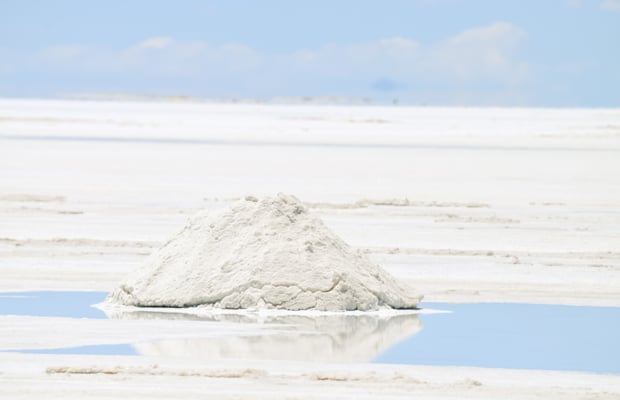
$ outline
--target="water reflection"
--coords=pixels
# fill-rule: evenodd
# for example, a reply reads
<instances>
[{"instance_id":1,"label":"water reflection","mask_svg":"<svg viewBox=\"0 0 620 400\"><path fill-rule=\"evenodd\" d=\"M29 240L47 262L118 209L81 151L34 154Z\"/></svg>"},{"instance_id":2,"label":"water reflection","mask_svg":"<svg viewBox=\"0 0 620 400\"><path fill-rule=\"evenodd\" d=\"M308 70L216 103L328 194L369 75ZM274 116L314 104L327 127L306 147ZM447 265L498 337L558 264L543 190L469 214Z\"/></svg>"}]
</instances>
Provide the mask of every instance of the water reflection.
<instances>
[{"instance_id":1,"label":"water reflection","mask_svg":"<svg viewBox=\"0 0 620 400\"><path fill-rule=\"evenodd\" d=\"M425 329L413 338L402 341L375 359L379 363L468 366L490 368L516 368L546 370L560 370L620 374L620 347L617 342L620 337L620 307L603 307L494 303L468 304L424 303L425 307L453 311L448 314L421 314Z\"/></svg>"},{"instance_id":2,"label":"water reflection","mask_svg":"<svg viewBox=\"0 0 620 400\"><path fill-rule=\"evenodd\" d=\"M419 314L425 326L423 331L417 314L402 314L386 318L369 314L360 315L272 316L245 314L199 314L192 310L168 309L125 309L121 312L106 308L106 313L90 305L102 302L107 293L102 292L0 292L0 316L62 317L54 331L67 333L62 337L46 330L49 320L5 318L2 351L60 354L98 354L127 355L138 354L205 359L221 359L225 358L299 360L325 362L368 362L414 364L585 371L620 374L620 348L617 344L620 333L620 307L585 307L525 304L423 304L427 310ZM223 322L230 325L214 327L199 321ZM22 349L12 348L7 343L27 344ZM142 320L146 323L126 323L118 319ZM177 323L173 320L193 320L198 322ZM431 309L451 311L447 313L430 312ZM93 321L107 317L117 321ZM8 339L22 336L26 339L14 341ZM162 320L153 324L143 320ZM154 338L168 338L164 340L148 341ZM210 337L196 338L203 333Z\"/></svg>"},{"instance_id":3,"label":"water reflection","mask_svg":"<svg viewBox=\"0 0 620 400\"><path fill-rule=\"evenodd\" d=\"M268 332L243 336L226 336L222 337L171 339L145 343L140 343L133 345L140 354L149 356L182 357L205 359L251 359L298 360L320 362L368 362L395 344L417 333L422 326L416 314L402 314L391 316L365 315L278 315L268 316L262 315L216 314L212 315L134 310L122 312L105 311L111 319L182 319L251 324L261 324Z\"/></svg>"}]
</instances>

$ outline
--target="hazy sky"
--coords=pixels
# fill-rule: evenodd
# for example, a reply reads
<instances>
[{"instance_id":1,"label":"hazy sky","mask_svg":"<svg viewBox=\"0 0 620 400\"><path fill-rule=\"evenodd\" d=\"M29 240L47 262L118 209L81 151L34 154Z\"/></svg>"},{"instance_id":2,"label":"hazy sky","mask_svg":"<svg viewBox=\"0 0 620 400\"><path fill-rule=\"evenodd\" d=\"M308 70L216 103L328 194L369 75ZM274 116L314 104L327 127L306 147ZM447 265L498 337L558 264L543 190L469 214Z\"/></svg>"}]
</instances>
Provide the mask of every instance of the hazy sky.
<instances>
[{"instance_id":1,"label":"hazy sky","mask_svg":"<svg viewBox=\"0 0 620 400\"><path fill-rule=\"evenodd\" d=\"M186 95L206 97L266 97L316 95L323 96L368 97L384 102L394 98L416 104L571 106L620 106L620 0L297 0L179 0L171 1L137 0L0 0L0 97L49 97L72 93L116 93Z\"/></svg>"}]
</instances>

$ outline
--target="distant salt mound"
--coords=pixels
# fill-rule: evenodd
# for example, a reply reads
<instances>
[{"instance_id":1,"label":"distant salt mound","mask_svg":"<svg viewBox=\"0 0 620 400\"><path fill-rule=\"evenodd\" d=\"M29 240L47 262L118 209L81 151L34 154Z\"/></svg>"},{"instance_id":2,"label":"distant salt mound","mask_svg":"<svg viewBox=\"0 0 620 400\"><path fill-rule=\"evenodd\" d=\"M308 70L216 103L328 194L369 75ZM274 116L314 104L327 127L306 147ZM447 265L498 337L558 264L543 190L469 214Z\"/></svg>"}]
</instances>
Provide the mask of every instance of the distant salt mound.
<instances>
[{"instance_id":1,"label":"distant salt mound","mask_svg":"<svg viewBox=\"0 0 620 400\"><path fill-rule=\"evenodd\" d=\"M416 308L420 298L378 266L369 261L366 256L352 248L334 234L318 219L310 214L296 197L279 194L275 198L267 197L260 200L250 196L236 203L228 210L219 213L201 212L190 219L184 228L151 255L143 266L130 274L123 283L108 296L107 301L118 304L143 307L182 307L205 306L227 309L269 309L333 311L356 310L366 311L384 308L405 309Z\"/></svg>"}]
</instances>

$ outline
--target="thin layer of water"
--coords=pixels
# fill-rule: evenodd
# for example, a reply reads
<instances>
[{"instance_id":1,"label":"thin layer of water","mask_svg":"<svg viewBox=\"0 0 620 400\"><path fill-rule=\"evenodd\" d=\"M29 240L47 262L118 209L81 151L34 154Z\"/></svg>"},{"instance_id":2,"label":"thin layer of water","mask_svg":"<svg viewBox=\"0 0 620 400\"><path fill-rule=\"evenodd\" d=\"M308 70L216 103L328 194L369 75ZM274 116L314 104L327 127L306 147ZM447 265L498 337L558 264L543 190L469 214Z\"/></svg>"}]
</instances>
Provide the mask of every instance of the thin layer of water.
<instances>
[{"instance_id":1,"label":"thin layer of water","mask_svg":"<svg viewBox=\"0 0 620 400\"><path fill-rule=\"evenodd\" d=\"M31 354L50 354L99 355L141 355L132 344L101 344L99 345L91 345L70 347L43 349L13 350L17 352Z\"/></svg>"},{"instance_id":2,"label":"thin layer of water","mask_svg":"<svg viewBox=\"0 0 620 400\"><path fill-rule=\"evenodd\" d=\"M92 306L94 304L99 303L104 300L107 293L103 292L85 291L31 291L29 292L10 292L0 293L0 315L12 315L46 317L94 318L101 319L107 318L104 312Z\"/></svg>"},{"instance_id":3,"label":"thin layer of water","mask_svg":"<svg viewBox=\"0 0 620 400\"><path fill-rule=\"evenodd\" d=\"M145 342L138 339L132 344L125 343L48 349L11 350L32 353L61 354L107 354L220 359L235 358L310 360L321 362L364 362L410 364L583 371L620 374L620 346L616 343L620 333L620 307L585 307L550 305L489 303L477 304L422 303L422 308L450 311L446 313L423 313L383 317L367 315L292 316L212 315L146 310L116 311L108 315L90 305L103 301L106 292L23 292L19 293L0 293L0 315L23 315L53 317L128 319L135 320L184 320L249 324L269 324L281 328L257 335L233 335L215 338L187 337L180 336Z\"/></svg>"},{"instance_id":4,"label":"thin layer of water","mask_svg":"<svg viewBox=\"0 0 620 400\"><path fill-rule=\"evenodd\" d=\"M373 360L378 363L391 363L529 369L584 371L602 373L620 373L620 307L586 307L551 305L494 303L474 304L425 303L421 306L451 310L450 314L428 314L420 316L425 328L420 333L397 344Z\"/></svg>"}]
</instances>

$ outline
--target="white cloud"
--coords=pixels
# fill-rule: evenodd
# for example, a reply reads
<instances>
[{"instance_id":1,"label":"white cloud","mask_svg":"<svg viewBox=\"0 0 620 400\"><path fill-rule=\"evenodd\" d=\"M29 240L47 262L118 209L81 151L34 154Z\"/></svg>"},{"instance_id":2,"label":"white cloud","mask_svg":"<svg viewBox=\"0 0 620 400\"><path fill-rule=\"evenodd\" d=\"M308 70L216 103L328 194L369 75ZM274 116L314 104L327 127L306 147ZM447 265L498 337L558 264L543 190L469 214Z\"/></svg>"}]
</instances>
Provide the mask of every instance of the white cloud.
<instances>
[{"instance_id":1,"label":"white cloud","mask_svg":"<svg viewBox=\"0 0 620 400\"><path fill-rule=\"evenodd\" d=\"M32 69L37 69L43 67L47 70L66 72L70 73L77 71L85 73L120 68L115 59L116 53L109 50L87 46L75 45L61 45L47 48L34 55L29 61L26 66Z\"/></svg>"},{"instance_id":2,"label":"white cloud","mask_svg":"<svg viewBox=\"0 0 620 400\"><path fill-rule=\"evenodd\" d=\"M487 26L468 30L442 41L428 45L423 45L413 40L396 37L354 45L331 45L315 50L304 50L293 54L293 66L315 75L319 74L326 77L344 78L353 76L362 79L388 79L405 83L420 80L467 81L480 80L501 80L511 82L523 79L527 71L527 65L514 59L514 51L526 35L524 31L506 22L499 22Z\"/></svg>"},{"instance_id":3,"label":"white cloud","mask_svg":"<svg viewBox=\"0 0 620 400\"><path fill-rule=\"evenodd\" d=\"M507 42L516 42L523 38L526 35L524 31L507 22L497 22L490 25L466 30L463 32L449 39L450 42L457 44L466 44L484 42L490 43Z\"/></svg>"},{"instance_id":4,"label":"white cloud","mask_svg":"<svg viewBox=\"0 0 620 400\"><path fill-rule=\"evenodd\" d=\"M75 61L84 55L84 53L88 52L89 48L84 46L70 45L64 45L60 46L49 47L39 54L52 64L56 63L61 64L67 62Z\"/></svg>"},{"instance_id":5,"label":"white cloud","mask_svg":"<svg viewBox=\"0 0 620 400\"><path fill-rule=\"evenodd\" d=\"M153 37L121 50L105 49L86 46L59 46L46 49L35 56L30 64L43 68L66 72L70 79L71 73L97 77L90 82L106 82L105 77L132 92L139 82L157 92L160 82L167 82L173 91L198 93L203 95L266 96L297 94L337 94L342 93L366 95L371 91L396 93L414 91L419 87L435 82L443 86L485 83L504 85L513 85L528 78L528 66L516 57L516 50L526 35L523 30L507 22L497 22L486 26L469 29L438 42L425 44L403 37L394 37L354 44L330 44L317 48L277 54L263 52L238 44L213 45L203 41L181 41L166 37Z\"/></svg>"},{"instance_id":6,"label":"white cloud","mask_svg":"<svg viewBox=\"0 0 620 400\"><path fill-rule=\"evenodd\" d=\"M154 37L146 40L140 43L138 46L144 48L153 48L157 49L166 47L172 44L174 40L168 37Z\"/></svg>"},{"instance_id":7,"label":"white cloud","mask_svg":"<svg viewBox=\"0 0 620 400\"><path fill-rule=\"evenodd\" d=\"M620 0L604 0L600 3L600 7L602 10L616 12L620 12Z\"/></svg>"},{"instance_id":8,"label":"white cloud","mask_svg":"<svg viewBox=\"0 0 620 400\"><path fill-rule=\"evenodd\" d=\"M514 59L513 52L518 45L526 36L525 31L509 23L503 22L499 22L486 26L467 30L444 41L430 50L429 68L438 68L444 78L450 76L463 80L479 79L483 77L510 81L523 79L527 71L527 65Z\"/></svg>"}]
</instances>

